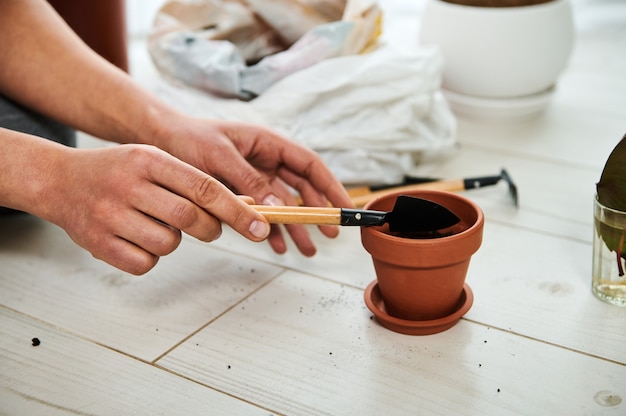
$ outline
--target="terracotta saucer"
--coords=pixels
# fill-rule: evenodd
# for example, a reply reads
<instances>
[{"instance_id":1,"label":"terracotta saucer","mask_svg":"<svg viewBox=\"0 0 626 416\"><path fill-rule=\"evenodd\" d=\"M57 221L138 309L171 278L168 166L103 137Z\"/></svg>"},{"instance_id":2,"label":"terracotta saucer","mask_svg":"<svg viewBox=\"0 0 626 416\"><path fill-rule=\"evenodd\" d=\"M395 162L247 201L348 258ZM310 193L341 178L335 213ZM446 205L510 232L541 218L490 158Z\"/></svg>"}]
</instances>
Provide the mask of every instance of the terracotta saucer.
<instances>
[{"instance_id":1,"label":"terracotta saucer","mask_svg":"<svg viewBox=\"0 0 626 416\"><path fill-rule=\"evenodd\" d=\"M364 297L366 305L375 316L381 325L390 330L396 332L409 335L426 335L438 333L447 330L456 324L460 319L472 306L474 297L471 289L467 283L465 285L459 301L457 310L448 316L432 320L420 321L414 321L406 320L394 317L387 314L376 279L369 284L364 293Z\"/></svg>"}]
</instances>

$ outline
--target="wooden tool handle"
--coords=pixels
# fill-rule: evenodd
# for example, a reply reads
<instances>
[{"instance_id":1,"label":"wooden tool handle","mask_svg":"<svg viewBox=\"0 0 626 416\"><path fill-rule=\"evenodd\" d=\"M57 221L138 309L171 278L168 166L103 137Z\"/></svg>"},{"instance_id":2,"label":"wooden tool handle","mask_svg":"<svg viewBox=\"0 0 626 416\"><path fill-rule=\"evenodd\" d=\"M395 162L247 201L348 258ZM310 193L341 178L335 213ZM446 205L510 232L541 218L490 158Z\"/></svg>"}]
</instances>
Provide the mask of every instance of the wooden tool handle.
<instances>
[{"instance_id":1,"label":"wooden tool handle","mask_svg":"<svg viewBox=\"0 0 626 416\"><path fill-rule=\"evenodd\" d=\"M365 186L362 186L358 187L352 187L347 189L348 195L352 198L353 198L369 194L373 192L369 187Z\"/></svg>"},{"instance_id":2,"label":"wooden tool handle","mask_svg":"<svg viewBox=\"0 0 626 416\"><path fill-rule=\"evenodd\" d=\"M327 207L313 207L291 206L279 206L253 205L252 207L264 216L270 223L281 224L305 224L328 225L341 225L341 208Z\"/></svg>"},{"instance_id":3,"label":"wooden tool handle","mask_svg":"<svg viewBox=\"0 0 626 416\"><path fill-rule=\"evenodd\" d=\"M456 179L452 180L441 180L432 182L417 184L406 185L369 193L364 195L357 195L350 198L356 207L361 207L373 200L379 197L390 193L403 192L410 192L416 190L439 190L453 192L463 191L465 188L463 179Z\"/></svg>"}]
</instances>

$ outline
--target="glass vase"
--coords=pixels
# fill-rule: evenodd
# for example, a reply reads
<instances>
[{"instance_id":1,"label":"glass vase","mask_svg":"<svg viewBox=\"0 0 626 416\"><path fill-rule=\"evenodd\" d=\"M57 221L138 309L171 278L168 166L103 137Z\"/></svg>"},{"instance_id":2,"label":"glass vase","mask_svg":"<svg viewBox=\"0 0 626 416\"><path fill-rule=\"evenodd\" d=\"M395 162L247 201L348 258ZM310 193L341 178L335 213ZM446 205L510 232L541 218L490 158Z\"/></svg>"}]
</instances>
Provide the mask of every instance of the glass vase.
<instances>
[{"instance_id":1,"label":"glass vase","mask_svg":"<svg viewBox=\"0 0 626 416\"><path fill-rule=\"evenodd\" d=\"M596 297L608 303L626 307L626 212L612 209L601 204L596 197L594 199L594 226L592 272L592 291Z\"/></svg>"}]
</instances>

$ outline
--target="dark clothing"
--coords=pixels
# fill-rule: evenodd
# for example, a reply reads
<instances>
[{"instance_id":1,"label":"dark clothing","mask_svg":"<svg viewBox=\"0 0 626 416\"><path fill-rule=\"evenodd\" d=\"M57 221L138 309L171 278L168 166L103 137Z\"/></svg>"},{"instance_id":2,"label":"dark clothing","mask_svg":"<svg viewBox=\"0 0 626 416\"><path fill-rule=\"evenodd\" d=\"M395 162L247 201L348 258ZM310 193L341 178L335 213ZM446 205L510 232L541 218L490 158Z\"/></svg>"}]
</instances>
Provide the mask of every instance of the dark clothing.
<instances>
[{"instance_id":1,"label":"dark clothing","mask_svg":"<svg viewBox=\"0 0 626 416\"><path fill-rule=\"evenodd\" d=\"M58 122L26 108L0 95L0 127L42 137L70 146L76 147L76 132L72 129Z\"/></svg>"}]
</instances>

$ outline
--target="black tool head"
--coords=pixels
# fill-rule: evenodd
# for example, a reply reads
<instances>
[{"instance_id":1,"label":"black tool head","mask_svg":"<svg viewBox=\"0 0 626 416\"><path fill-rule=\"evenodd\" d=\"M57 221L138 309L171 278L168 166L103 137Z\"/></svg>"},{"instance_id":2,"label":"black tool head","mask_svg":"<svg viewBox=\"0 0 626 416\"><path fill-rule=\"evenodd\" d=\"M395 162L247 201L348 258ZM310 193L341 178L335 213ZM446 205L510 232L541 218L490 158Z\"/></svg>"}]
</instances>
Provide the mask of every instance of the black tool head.
<instances>
[{"instance_id":1,"label":"black tool head","mask_svg":"<svg viewBox=\"0 0 626 416\"><path fill-rule=\"evenodd\" d=\"M393 210L387 213L385 220L389 225L389 231L393 233L406 234L414 238L419 238L422 232L425 236L439 230L449 228L460 222L459 217L444 206L429 200L410 196L402 195L397 198Z\"/></svg>"},{"instance_id":2,"label":"black tool head","mask_svg":"<svg viewBox=\"0 0 626 416\"><path fill-rule=\"evenodd\" d=\"M514 203L516 207L519 205L517 188L512 179L508 173L505 169L501 169L501 177L508 185L510 194L513 199Z\"/></svg>"}]
</instances>

